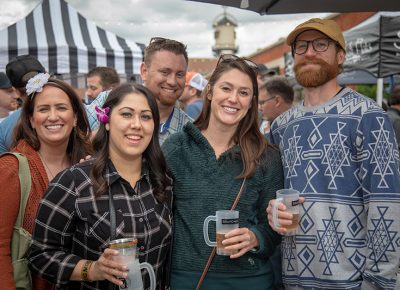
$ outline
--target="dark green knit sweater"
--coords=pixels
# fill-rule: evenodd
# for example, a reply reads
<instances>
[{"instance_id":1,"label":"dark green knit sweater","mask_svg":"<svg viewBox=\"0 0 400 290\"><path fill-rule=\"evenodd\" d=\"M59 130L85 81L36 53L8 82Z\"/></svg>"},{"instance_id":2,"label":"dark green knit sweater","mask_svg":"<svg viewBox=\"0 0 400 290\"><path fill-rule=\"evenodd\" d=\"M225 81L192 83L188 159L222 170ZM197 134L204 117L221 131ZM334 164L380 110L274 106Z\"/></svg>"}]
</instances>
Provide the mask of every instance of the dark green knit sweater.
<instances>
[{"instance_id":1,"label":"dark green knit sweater","mask_svg":"<svg viewBox=\"0 0 400 290\"><path fill-rule=\"evenodd\" d=\"M212 249L205 244L202 231L204 219L210 215L215 215L216 210L229 209L238 193L242 180L234 178L243 170L239 152L240 148L237 146L224 153L217 159L213 150L206 139L192 123L187 123L182 131L171 136L166 140L162 147L174 179L174 214L175 230L172 271L178 271L201 272ZM280 236L273 231L268 224L265 210L268 205L269 200L274 198L276 190L283 188L283 173L279 150L268 146L264 163L258 168L253 176L246 181L245 189L237 207L240 213L240 227L247 227L255 233L261 246L257 252L250 252L237 259L231 259L225 256L216 256L209 272L222 273L230 273L234 276L247 276L264 271L270 271L271 266L267 261L275 249L276 245L280 243ZM210 233L216 232L210 225ZM215 240L214 236L210 234L210 239Z\"/></svg>"}]
</instances>

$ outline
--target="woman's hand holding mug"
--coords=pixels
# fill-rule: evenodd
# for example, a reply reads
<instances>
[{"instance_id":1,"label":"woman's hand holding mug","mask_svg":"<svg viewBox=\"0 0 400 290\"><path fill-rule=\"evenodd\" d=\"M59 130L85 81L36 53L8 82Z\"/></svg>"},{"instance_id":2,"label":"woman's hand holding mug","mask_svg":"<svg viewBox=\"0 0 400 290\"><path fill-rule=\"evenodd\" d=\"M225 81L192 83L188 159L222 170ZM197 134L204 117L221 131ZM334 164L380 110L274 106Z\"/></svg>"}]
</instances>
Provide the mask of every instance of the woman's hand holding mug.
<instances>
[{"instance_id":1,"label":"woman's hand holding mug","mask_svg":"<svg viewBox=\"0 0 400 290\"><path fill-rule=\"evenodd\" d=\"M95 281L102 280L107 280L117 285L122 286L123 282L116 277L122 277L127 278L127 270L128 270L127 266L113 260L113 257L118 255L118 251L108 248L106 248L103 253L99 258L92 266L89 273L89 280Z\"/></svg>"},{"instance_id":2,"label":"woman's hand holding mug","mask_svg":"<svg viewBox=\"0 0 400 290\"><path fill-rule=\"evenodd\" d=\"M222 242L224 249L233 253L230 256L231 259L239 258L249 251L259 246L258 240L256 236L252 231L247 228L239 228L231 231L225 234L225 238Z\"/></svg>"}]
</instances>

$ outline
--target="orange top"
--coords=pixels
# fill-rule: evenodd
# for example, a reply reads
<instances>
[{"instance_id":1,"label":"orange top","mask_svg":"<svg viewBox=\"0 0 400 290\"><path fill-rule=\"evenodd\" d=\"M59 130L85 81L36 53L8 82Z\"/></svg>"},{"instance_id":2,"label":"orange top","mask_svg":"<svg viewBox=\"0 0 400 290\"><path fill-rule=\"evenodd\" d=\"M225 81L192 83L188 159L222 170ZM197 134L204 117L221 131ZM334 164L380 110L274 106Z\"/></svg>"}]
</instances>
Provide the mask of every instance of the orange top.
<instances>
[{"instance_id":1,"label":"orange top","mask_svg":"<svg viewBox=\"0 0 400 290\"><path fill-rule=\"evenodd\" d=\"M18 215L20 200L20 188L18 172L18 161L13 155L7 155L0 158L0 211L1 215L0 222L0 274L1 288L11 290L15 289L11 259L10 246L13 229L15 223ZM47 188L49 181L45 169L37 152L28 144L24 141L20 141L12 151L22 153L27 157L31 174L32 184L25 212L23 226L28 232L32 233L37 210L42 196ZM50 283L33 275L33 290L47 290L55 288Z\"/></svg>"}]
</instances>

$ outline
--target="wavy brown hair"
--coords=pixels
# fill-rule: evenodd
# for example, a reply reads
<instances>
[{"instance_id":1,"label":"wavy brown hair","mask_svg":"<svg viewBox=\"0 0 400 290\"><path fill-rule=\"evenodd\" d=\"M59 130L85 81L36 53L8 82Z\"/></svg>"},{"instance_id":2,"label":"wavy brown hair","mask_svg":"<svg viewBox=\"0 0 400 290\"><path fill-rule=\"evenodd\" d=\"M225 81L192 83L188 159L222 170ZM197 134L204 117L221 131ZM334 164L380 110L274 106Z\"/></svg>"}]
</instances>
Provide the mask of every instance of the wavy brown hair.
<instances>
[{"instance_id":1,"label":"wavy brown hair","mask_svg":"<svg viewBox=\"0 0 400 290\"><path fill-rule=\"evenodd\" d=\"M207 96L212 96L214 87L216 83L226 72L236 69L245 74L248 75L251 80L253 88L253 95L250 107L244 118L240 121L235 133L232 137L232 141L240 146L240 153L243 164L243 170L237 178L242 178L251 176L254 172L258 164L262 162L267 143L264 137L261 133L258 126L258 91L257 76L253 67L248 64L248 60L234 56L233 58L227 59L222 59L217 65L209 80L208 84L204 92L204 102L202 110L199 116L193 124L200 130L204 130L208 128L210 119L211 109L211 101Z\"/></svg>"},{"instance_id":2,"label":"wavy brown hair","mask_svg":"<svg viewBox=\"0 0 400 290\"><path fill-rule=\"evenodd\" d=\"M68 95L72 108L77 120L76 125L70 135L67 148L67 155L69 158L72 165L77 163L88 154L92 154L92 148L90 140L90 128L85 110L84 109L81 100L73 88L66 82L51 77L43 87L50 86L60 89ZM27 101L24 102L21 113L20 119L14 130L13 148L17 144L19 140L23 139L37 151L40 149L40 142L36 133L31 124L30 119L33 115L35 100L37 94L35 93L29 95Z\"/></svg>"},{"instance_id":3,"label":"wavy brown hair","mask_svg":"<svg viewBox=\"0 0 400 290\"><path fill-rule=\"evenodd\" d=\"M159 202L163 202L168 199L165 194L165 190L169 183L166 176L167 168L165 159L160 147L159 142L158 130L160 122L158 107L155 99L149 90L143 86L138 84L130 84L126 83L118 86L111 91L102 108L110 108L108 115L110 117L114 108L123 100L126 95L134 93L142 95L146 98L153 116L154 125L154 129L151 141L143 153L143 157L147 162L149 169L149 174L154 196ZM109 131L106 130L104 123L100 123L100 126L93 141L93 146L96 153L91 173L91 177L95 187L96 196L100 196L108 191L108 184L105 176L109 155Z\"/></svg>"}]
</instances>

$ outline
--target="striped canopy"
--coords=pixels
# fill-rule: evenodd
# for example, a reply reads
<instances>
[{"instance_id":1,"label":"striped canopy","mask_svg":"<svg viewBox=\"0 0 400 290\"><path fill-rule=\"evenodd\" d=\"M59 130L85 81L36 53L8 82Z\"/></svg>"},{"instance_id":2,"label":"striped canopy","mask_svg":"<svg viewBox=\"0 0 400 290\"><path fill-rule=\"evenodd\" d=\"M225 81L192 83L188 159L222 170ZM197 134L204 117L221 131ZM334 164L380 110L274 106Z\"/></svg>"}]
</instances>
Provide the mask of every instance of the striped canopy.
<instances>
[{"instance_id":1,"label":"striped canopy","mask_svg":"<svg viewBox=\"0 0 400 290\"><path fill-rule=\"evenodd\" d=\"M89 21L63 0L44 0L38 6L23 19L1 31L0 32L0 71L4 71L6 64L17 55L28 54L35 56L51 74L67 74L74 75L85 74L92 68L98 66L106 66L115 68L119 74L129 77L134 74L139 74L139 68L143 58L144 45L120 37L97 26L93 22Z\"/></svg>"}]
</instances>

